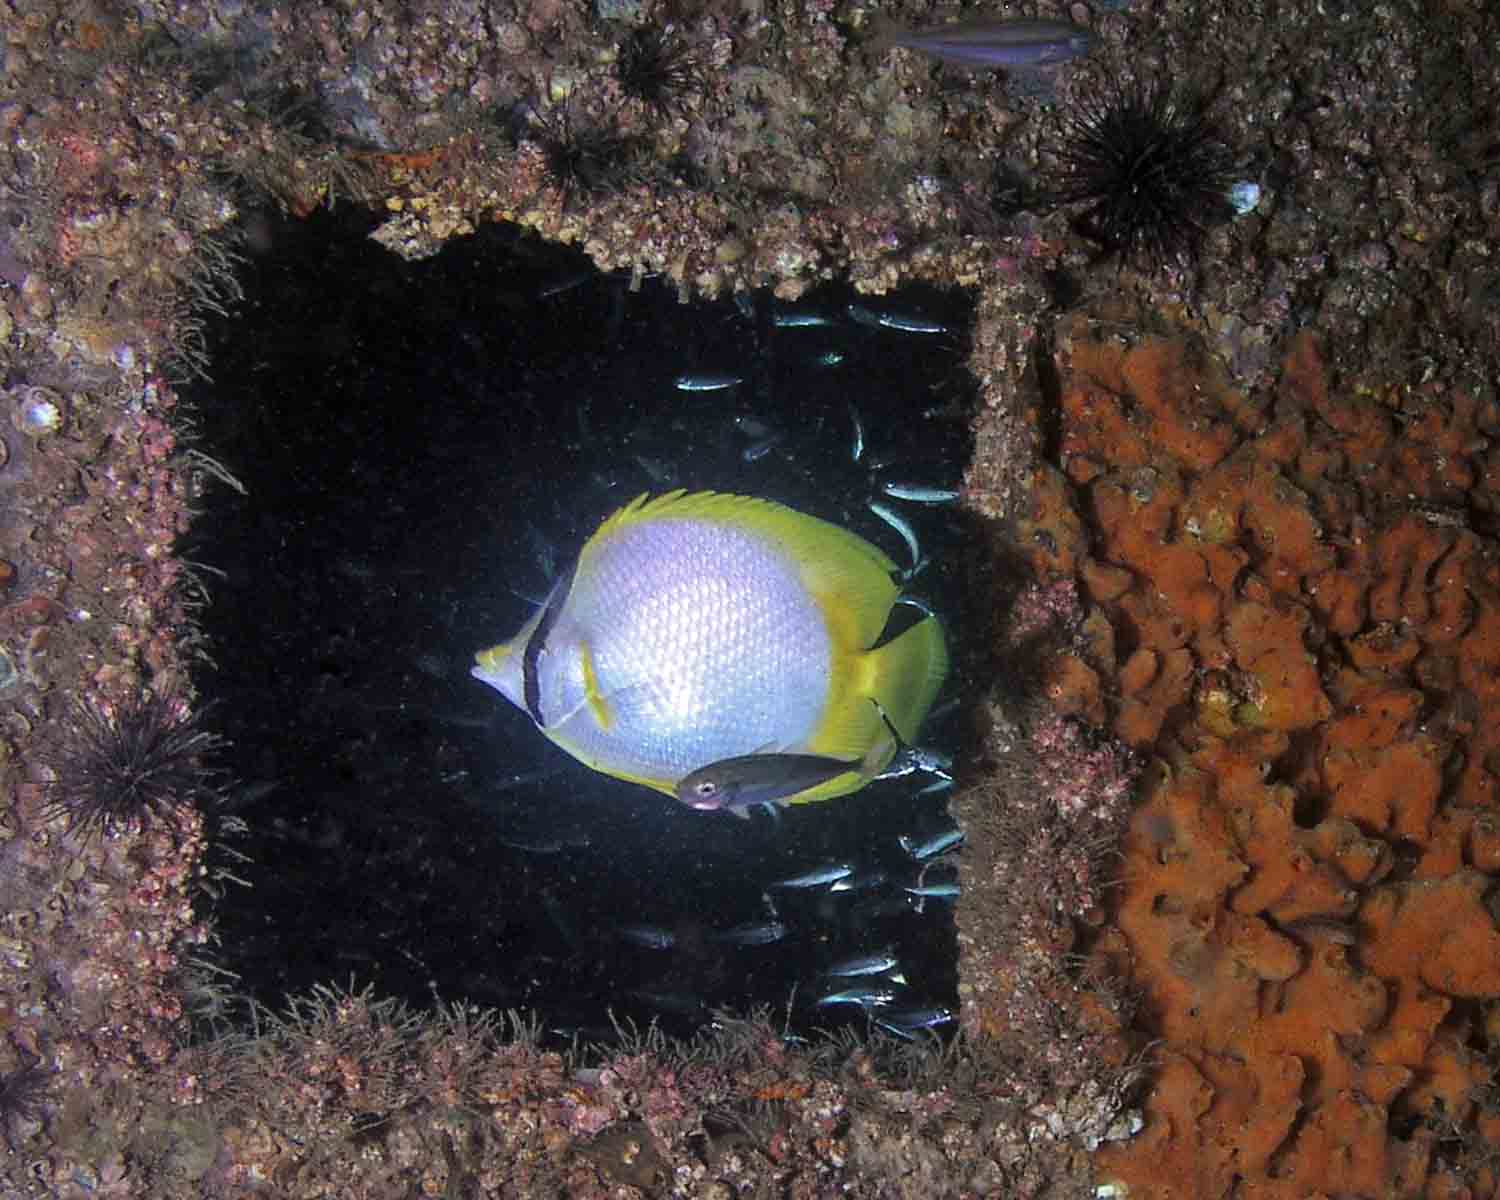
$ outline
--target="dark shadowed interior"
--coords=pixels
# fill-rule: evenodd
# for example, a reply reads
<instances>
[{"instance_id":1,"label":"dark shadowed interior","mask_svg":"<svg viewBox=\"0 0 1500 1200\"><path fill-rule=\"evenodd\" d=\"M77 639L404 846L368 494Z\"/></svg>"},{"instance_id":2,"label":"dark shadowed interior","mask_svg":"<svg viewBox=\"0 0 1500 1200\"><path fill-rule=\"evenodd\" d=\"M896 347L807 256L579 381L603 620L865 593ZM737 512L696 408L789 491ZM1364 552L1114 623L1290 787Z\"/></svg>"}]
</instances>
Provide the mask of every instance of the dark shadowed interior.
<instances>
[{"instance_id":1,"label":"dark shadowed interior","mask_svg":"<svg viewBox=\"0 0 1500 1200\"><path fill-rule=\"evenodd\" d=\"M468 675L475 651L512 636L604 516L642 492L705 488L769 497L855 530L907 567L910 548L868 505L872 499L910 524L929 563L906 585L961 634L954 583L964 530L949 508L887 496L883 483L955 489L968 453L967 299L924 289L871 299L828 285L790 304L763 294L683 306L669 283L597 274L582 255L495 224L422 262L406 263L370 242L366 217L346 210L299 222L266 220L244 270L245 304L213 333L211 377L195 394L198 446L245 487L210 486L186 551L211 597L202 614L209 656L198 681L228 739L235 786L224 807L247 888L230 887L216 909L222 965L240 974L244 991L269 1005L320 982L352 980L423 1005L435 998L538 1011L546 1028L607 1034L610 1015L687 1033L718 1006L775 1005L800 1030L865 1019L860 1005L815 1005L840 982L822 974L832 962L891 946L901 965L894 1003L909 1009L957 1004L951 899L913 897L905 888L955 880L951 864L923 865L902 848L949 828L945 795L922 773L880 782L853 796L748 819L689 810L670 799L590 771L545 740L524 714ZM959 748L961 672L954 671L922 742L951 752ZM774 883L838 860L854 867L847 890L775 888ZM679 376L740 378L735 386L688 392L674 383ZM945 326L946 332L908 332L872 321L872 314ZM828 323L789 326L789 311ZM785 935L760 944L774 919Z\"/></svg>"}]
</instances>

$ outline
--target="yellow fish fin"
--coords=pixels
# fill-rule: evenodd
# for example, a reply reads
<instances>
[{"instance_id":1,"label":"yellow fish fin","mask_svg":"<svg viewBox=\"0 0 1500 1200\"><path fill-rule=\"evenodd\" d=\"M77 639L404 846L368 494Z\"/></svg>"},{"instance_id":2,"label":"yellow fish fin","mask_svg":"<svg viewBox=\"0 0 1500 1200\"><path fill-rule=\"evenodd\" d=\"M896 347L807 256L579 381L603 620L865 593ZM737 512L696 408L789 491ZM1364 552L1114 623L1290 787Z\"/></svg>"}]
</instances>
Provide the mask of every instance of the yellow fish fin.
<instances>
[{"instance_id":1,"label":"yellow fish fin","mask_svg":"<svg viewBox=\"0 0 1500 1200\"><path fill-rule=\"evenodd\" d=\"M496 671L507 661L514 652L514 643L501 643L475 653L476 662L479 666L487 671Z\"/></svg>"},{"instance_id":2,"label":"yellow fish fin","mask_svg":"<svg viewBox=\"0 0 1500 1200\"><path fill-rule=\"evenodd\" d=\"M584 545L579 554L576 574L583 575L599 545L621 530L638 523L643 519L641 515L644 509L672 500L683 495L684 491L680 489L652 500L649 493L642 493L617 510L604 521Z\"/></svg>"},{"instance_id":3,"label":"yellow fish fin","mask_svg":"<svg viewBox=\"0 0 1500 1200\"><path fill-rule=\"evenodd\" d=\"M889 739L876 706L869 701L872 667L870 653L844 648L835 643L829 671L829 691L822 717L807 741L805 752L851 760L862 759L883 736Z\"/></svg>"},{"instance_id":4,"label":"yellow fish fin","mask_svg":"<svg viewBox=\"0 0 1500 1200\"><path fill-rule=\"evenodd\" d=\"M901 738L908 743L916 741L922 724L947 676L949 660L944 633L937 617L929 616L865 657L870 674L866 695L875 699L890 718Z\"/></svg>"},{"instance_id":5,"label":"yellow fish fin","mask_svg":"<svg viewBox=\"0 0 1500 1200\"><path fill-rule=\"evenodd\" d=\"M859 790L874 779L889 763L898 749L888 730L883 730L863 756L860 762L851 765L851 769L833 778L780 801L784 804L805 804L838 797Z\"/></svg>"},{"instance_id":6,"label":"yellow fish fin","mask_svg":"<svg viewBox=\"0 0 1500 1200\"><path fill-rule=\"evenodd\" d=\"M586 703L593 718L599 729L607 731L613 727L614 715L605 696L601 693L590 645L581 639L578 644L578 650L583 678Z\"/></svg>"},{"instance_id":7,"label":"yellow fish fin","mask_svg":"<svg viewBox=\"0 0 1500 1200\"><path fill-rule=\"evenodd\" d=\"M873 776L860 770L850 770L794 795L781 799L778 803L788 805L813 803L842 796L858 790L866 785Z\"/></svg>"},{"instance_id":8,"label":"yellow fish fin","mask_svg":"<svg viewBox=\"0 0 1500 1200\"><path fill-rule=\"evenodd\" d=\"M879 713L883 709L904 741L913 741L946 676L949 662L942 627L935 617L927 617L877 649L861 653L836 651L830 674L830 695L821 721L808 741L808 752L843 757L864 757L884 738L888 744L875 773L884 768L897 751Z\"/></svg>"}]
</instances>

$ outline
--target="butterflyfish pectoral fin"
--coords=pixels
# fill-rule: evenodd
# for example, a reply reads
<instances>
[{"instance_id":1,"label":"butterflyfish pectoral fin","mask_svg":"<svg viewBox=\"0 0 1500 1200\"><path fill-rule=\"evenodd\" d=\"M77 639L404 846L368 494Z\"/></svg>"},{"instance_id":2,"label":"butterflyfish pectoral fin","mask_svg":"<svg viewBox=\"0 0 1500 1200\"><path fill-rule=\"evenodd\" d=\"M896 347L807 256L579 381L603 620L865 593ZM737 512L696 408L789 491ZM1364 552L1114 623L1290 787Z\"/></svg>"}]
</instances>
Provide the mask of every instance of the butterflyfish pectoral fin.
<instances>
[{"instance_id":1,"label":"butterflyfish pectoral fin","mask_svg":"<svg viewBox=\"0 0 1500 1200\"><path fill-rule=\"evenodd\" d=\"M615 717L608 700L600 690L597 674L591 649L587 641L580 641L578 648L584 684L585 699L590 712L599 729L608 732L615 724Z\"/></svg>"}]
</instances>

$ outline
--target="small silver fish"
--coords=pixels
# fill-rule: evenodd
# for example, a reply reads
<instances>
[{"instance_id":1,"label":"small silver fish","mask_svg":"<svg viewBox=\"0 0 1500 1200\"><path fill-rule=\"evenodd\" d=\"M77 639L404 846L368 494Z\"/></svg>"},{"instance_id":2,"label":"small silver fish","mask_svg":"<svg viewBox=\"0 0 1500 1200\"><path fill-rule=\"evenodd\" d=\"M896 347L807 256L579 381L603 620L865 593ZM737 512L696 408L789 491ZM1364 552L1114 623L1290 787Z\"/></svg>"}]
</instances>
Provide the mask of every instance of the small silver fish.
<instances>
[{"instance_id":1,"label":"small silver fish","mask_svg":"<svg viewBox=\"0 0 1500 1200\"><path fill-rule=\"evenodd\" d=\"M882 482L881 489L885 494L894 498L916 503L929 504L947 504L959 499L960 492L954 489L941 488L900 481Z\"/></svg>"},{"instance_id":2,"label":"small silver fish","mask_svg":"<svg viewBox=\"0 0 1500 1200\"><path fill-rule=\"evenodd\" d=\"M883 328L905 333L931 335L947 333L950 327L942 323L916 314L874 310L860 305L849 305L846 310L851 320L868 327Z\"/></svg>"},{"instance_id":3,"label":"small silver fish","mask_svg":"<svg viewBox=\"0 0 1500 1200\"><path fill-rule=\"evenodd\" d=\"M821 997L813 1003L815 1007L825 1007L846 1004L858 1005L862 1008L883 1007L893 1003L897 997L897 992L889 988L869 987L857 987L841 990Z\"/></svg>"},{"instance_id":4,"label":"small silver fish","mask_svg":"<svg viewBox=\"0 0 1500 1200\"><path fill-rule=\"evenodd\" d=\"M885 769L877 775L876 779L899 778L919 771L935 775L951 785L952 777L949 771L952 765L952 757L934 748L912 746L904 740L882 706L875 702L876 707L889 735L897 747L897 752ZM906 845L907 839L901 838L902 845ZM919 795L927 793L925 788Z\"/></svg>"},{"instance_id":5,"label":"small silver fish","mask_svg":"<svg viewBox=\"0 0 1500 1200\"><path fill-rule=\"evenodd\" d=\"M865 434L863 422L857 409L851 402L849 406L852 428L851 458L853 462L858 463L864 454L865 444Z\"/></svg>"},{"instance_id":6,"label":"small silver fish","mask_svg":"<svg viewBox=\"0 0 1500 1200\"><path fill-rule=\"evenodd\" d=\"M601 273L591 267L589 269L565 276L540 288L536 295L540 299L547 299L561 294L601 278Z\"/></svg>"},{"instance_id":7,"label":"small silver fish","mask_svg":"<svg viewBox=\"0 0 1500 1200\"><path fill-rule=\"evenodd\" d=\"M877 778L882 779L898 778L920 772L936 776L942 780L951 781L952 757L931 747L916 747L903 745L887 767Z\"/></svg>"},{"instance_id":8,"label":"small silver fish","mask_svg":"<svg viewBox=\"0 0 1500 1200\"><path fill-rule=\"evenodd\" d=\"M774 920L762 922L746 923L711 935L714 941L739 945L767 945L783 940L787 933L787 926L779 921Z\"/></svg>"},{"instance_id":9,"label":"small silver fish","mask_svg":"<svg viewBox=\"0 0 1500 1200\"><path fill-rule=\"evenodd\" d=\"M965 836L962 830L953 828L932 836L920 842L903 835L898 838L899 845L913 858L919 860L935 856L963 841Z\"/></svg>"},{"instance_id":10,"label":"small silver fish","mask_svg":"<svg viewBox=\"0 0 1500 1200\"><path fill-rule=\"evenodd\" d=\"M755 462L766 456L773 449L785 440L785 433L776 432L749 444L742 450L740 456L743 462L748 463Z\"/></svg>"},{"instance_id":11,"label":"small silver fish","mask_svg":"<svg viewBox=\"0 0 1500 1200\"><path fill-rule=\"evenodd\" d=\"M773 326L779 328L810 328L832 326L835 320L826 314L809 310L778 310L773 312L771 320Z\"/></svg>"},{"instance_id":12,"label":"small silver fish","mask_svg":"<svg viewBox=\"0 0 1500 1200\"><path fill-rule=\"evenodd\" d=\"M960 895L960 887L957 883L943 882L944 883L925 884L904 887L904 891L908 894L920 898L951 899Z\"/></svg>"},{"instance_id":13,"label":"small silver fish","mask_svg":"<svg viewBox=\"0 0 1500 1200\"><path fill-rule=\"evenodd\" d=\"M735 387L743 382L743 377L731 374L703 372L704 373L685 373L676 377L673 382L677 390L691 392L709 392L725 390Z\"/></svg>"},{"instance_id":14,"label":"small silver fish","mask_svg":"<svg viewBox=\"0 0 1500 1200\"><path fill-rule=\"evenodd\" d=\"M847 877L853 873L853 866L845 862L830 863L800 875L774 882L768 886L775 888L802 889L823 886Z\"/></svg>"},{"instance_id":15,"label":"small silver fish","mask_svg":"<svg viewBox=\"0 0 1500 1200\"><path fill-rule=\"evenodd\" d=\"M888 879L887 872L876 870L846 877L833 883L830 888L830 892L839 892L868 891L882 886Z\"/></svg>"},{"instance_id":16,"label":"small silver fish","mask_svg":"<svg viewBox=\"0 0 1500 1200\"><path fill-rule=\"evenodd\" d=\"M900 962L890 946L878 951L843 960L827 968L825 974L830 976L851 977L881 974L898 966Z\"/></svg>"},{"instance_id":17,"label":"small silver fish","mask_svg":"<svg viewBox=\"0 0 1500 1200\"><path fill-rule=\"evenodd\" d=\"M664 950L672 948L676 939L672 931L658 927L638 925L622 927L616 931L622 939L647 949Z\"/></svg>"},{"instance_id":18,"label":"small silver fish","mask_svg":"<svg viewBox=\"0 0 1500 1200\"><path fill-rule=\"evenodd\" d=\"M956 1019L954 1014L945 1007L922 1009L898 1010L886 1010L874 1018L875 1024L898 1037L909 1040L919 1031L951 1023Z\"/></svg>"},{"instance_id":19,"label":"small silver fish","mask_svg":"<svg viewBox=\"0 0 1500 1200\"><path fill-rule=\"evenodd\" d=\"M877 501L870 501L867 506L871 512L882 520L900 535L905 542L913 560L911 573L915 574L917 568L922 562L920 547L914 530L910 524L887 506Z\"/></svg>"}]
</instances>

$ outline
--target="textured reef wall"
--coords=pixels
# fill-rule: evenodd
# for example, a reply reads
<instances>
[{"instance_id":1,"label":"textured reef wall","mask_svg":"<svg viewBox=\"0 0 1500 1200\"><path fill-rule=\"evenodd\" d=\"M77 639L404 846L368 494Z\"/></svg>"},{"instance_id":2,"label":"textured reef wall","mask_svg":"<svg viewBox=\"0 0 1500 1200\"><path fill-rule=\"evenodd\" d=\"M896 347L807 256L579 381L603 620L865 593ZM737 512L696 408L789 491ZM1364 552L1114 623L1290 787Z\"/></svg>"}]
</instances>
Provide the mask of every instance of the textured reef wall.
<instances>
[{"instance_id":1,"label":"textured reef wall","mask_svg":"<svg viewBox=\"0 0 1500 1200\"><path fill-rule=\"evenodd\" d=\"M1038 78L953 75L868 37L876 13L854 3L740 3L110 4L6 4L0 101L0 354L4 375L0 508L0 1174L7 1196L1082 1195L1100 1179L1133 1196L1494 1194L1497 1126L1492 1062L1499 976L1491 876L1500 868L1493 713L1500 623L1493 563L1497 219L1495 14L1482 4L1272 5L1165 0L1038 10L1091 22L1097 64ZM665 274L686 296L764 287L787 299L836 272L875 292L914 278L975 288L981 314L970 362L985 392L965 505L985 522L971 617L995 627L989 650L967 663L982 748L953 807L970 832L959 915L965 1039L945 1056L888 1047L789 1048L766 1020L735 1020L694 1051L646 1039L585 1066L538 1047L516 1026L460 1008L417 1017L375 997L326 990L237 1033L221 1032L233 985L212 970L212 904L233 903L232 864L207 852L199 813L165 795L114 813L108 837L68 828L85 710L115 720L145 687L185 708L205 574L170 553L202 489L224 479L175 410L173 380L202 367L201 316L233 304L235 255L254 251L260 204L298 212L353 202L387 215L377 239L411 257L495 218L583 246L603 268ZM1103 75L1211 79L1225 142L1239 146L1266 199L1206 237L1199 265L1103 266L1061 211L1014 203L1066 111ZM692 59L663 92L631 95L615 65L629 36L670 26ZM915 2L894 15L916 23L942 15Z\"/></svg>"},{"instance_id":2,"label":"textured reef wall","mask_svg":"<svg viewBox=\"0 0 1500 1200\"><path fill-rule=\"evenodd\" d=\"M1128 348L1078 327L1062 339L1061 469L1044 486L1076 493L1098 538L1059 545L1055 566L1080 575L1109 628L1057 683L1061 706L1081 714L1102 711L1101 679L1120 689L1110 722L1122 741L1155 753L1126 836L1116 924L1097 945L1139 984L1160 1067L1139 1138L1104 1153L1100 1169L1135 1195L1455 1195L1494 1190L1490 1028L1500 987L1500 937L1494 909L1497 583L1489 443L1500 417L1495 401L1448 388L1356 393L1332 382L1313 336L1294 340L1276 393L1252 403L1182 341L1153 338Z\"/></svg>"}]
</instances>

